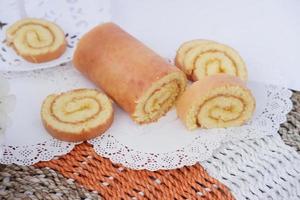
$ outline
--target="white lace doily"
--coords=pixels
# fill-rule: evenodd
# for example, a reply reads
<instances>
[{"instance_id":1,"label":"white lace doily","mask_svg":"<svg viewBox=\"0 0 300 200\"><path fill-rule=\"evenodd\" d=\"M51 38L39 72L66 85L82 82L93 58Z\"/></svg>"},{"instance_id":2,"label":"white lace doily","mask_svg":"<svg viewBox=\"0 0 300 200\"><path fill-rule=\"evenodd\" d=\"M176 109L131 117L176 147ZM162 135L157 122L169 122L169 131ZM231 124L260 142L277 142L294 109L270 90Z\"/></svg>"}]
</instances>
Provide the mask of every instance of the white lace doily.
<instances>
[{"instance_id":1,"label":"white lace doily","mask_svg":"<svg viewBox=\"0 0 300 200\"><path fill-rule=\"evenodd\" d=\"M90 141L97 153L105 157L110 158L113 162L120 163L129 168L136 169L144 169L153 170L178 168L184 166L197 164L197 162L206 160L210 158L215 150L219 148L223 143L241 140L245 140L264 137L268 135L276 135L280 124L286 121L286 115L292 108L292 103L290 100L291 92L284 88L256 83L250 83L249 85L256 98L257 104L257 110L252 120L244 126L224 129L213 129L207 130L199 129L191 133L185 129L177 117L174 109L156 123L144 126L136 126L123 111L117 110L117 116L115 120L116 125L109 129L107 133L102 136Z\"/></svg>"},{"instance_id":2,"label":"white lace doily","mask_svg":"<svg viewBox=\"0 0 300 200\"><path fill-rule=\"evenodd\" d=\"M75 46L81 35L83 34L96 25L110 20L111 15L110 12L110 0L68 0L64 1L58 0L6 0L4 1L0 1L0 47L0 71L25 71L29 70L53 67L69 61L71 60ZM7 46L5 42L5 31L13 22L25 17L32 17L46 19L56 23L64 30L68 44L66 52L59 58L45 63L32 63L28 62L16 54L16 53L12 48Z\"/></svg>"},{"instance_id":3,"label":"white lace doily","mask_svg":"<svg viewBox=\"0 0 300 200\"><path fill-rule=\"evenodd\" d=\"M225 129L213 129L207 130L199 129L193 132L187 131L176 115L174 110L170 112L156 123L140 126L132 122L128 115L116 106L116 114L112 127L103 135L90 141L97 153L105 157L110 158L113 162L120 163L129 168L154 170L163 169L171 169L194 164L199 161L203 161L211 157L212 153L223 144L231 141L265 137L267 135L276 134L280 124L286 120L286 115L293 106L290 100L291 92L287 89L280 87L261 84L260 83L250 82L249 86L252 90L257 102L257 108L253 118L249 123L241 127ZM61 66L56 68L27 72L12 73L10 72L2 73L5 77L9 79L13 93L17 94L16 110L10 115L13 120L12 125L7 128L5 150L4 158L0 160L0 162L5 164L14 163L25 165L29 165L42 160L48 160L55 156L67 153L74 147L73 143L62 142L52 138L45 130L42 125L40 117L40 107L44 98L51 93L56 93L82 87L90 88L95 87L78 72L70 66Z\"/></svg>"}]
</instances>

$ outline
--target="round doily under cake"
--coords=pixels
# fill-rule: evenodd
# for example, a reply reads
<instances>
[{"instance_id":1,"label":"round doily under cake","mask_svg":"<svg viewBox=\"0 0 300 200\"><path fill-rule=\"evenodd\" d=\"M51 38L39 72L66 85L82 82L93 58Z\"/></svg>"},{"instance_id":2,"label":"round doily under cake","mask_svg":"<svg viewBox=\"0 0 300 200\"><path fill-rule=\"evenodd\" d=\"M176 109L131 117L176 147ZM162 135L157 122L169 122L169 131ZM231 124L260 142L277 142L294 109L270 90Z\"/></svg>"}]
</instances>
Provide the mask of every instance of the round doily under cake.
<instances>
[{"instance_id":1,"label":"round doily under cake","mask_svg":"<svg viewBox=\"0 0 300 200\"><path fill-rule=\"evenodd\" d=\"M111 128L103 135L89 141L93 145L97 153L112 160L113 162L122 164L127 167L134 169L144 169L153 170L178 168L187 165L192 165L200 161L206 160L211 157L212 153L225 143L234 141L260 138L277 133L280 124L286 120L286 114L292 109L292 104L290 99L291 93L288 89L281 87L253 82L249 82L249 86L256 98L257 106L253 119L244 126L224 129L209 129L211 130L198 129L193 132L189 132L178 119L174 110L170 111L166 116L161 118L158 122L147 125L140 126L131 121L128 115L115 105L116 111L115 119ZM87 80L71 66L62 66L54 68L30 72L14 73L4 73L5 77L10 81L12 88L12 93L18 94L17 96L16 111L10 115L18 124L13 123L7 130L4 158L0 162L5 164L14 163L25 165L29 165L44 160L49 160L55 156L64 154L72 150L75 144L61 141L55 139L50 136L43 127L40 118L40 107L43 100L48 94L61 92L77 88L92 88L96 87ZM24 113L31 113L25 119ZM22 130L27 130L25 135Z\"/></svg>"}]
</instances>

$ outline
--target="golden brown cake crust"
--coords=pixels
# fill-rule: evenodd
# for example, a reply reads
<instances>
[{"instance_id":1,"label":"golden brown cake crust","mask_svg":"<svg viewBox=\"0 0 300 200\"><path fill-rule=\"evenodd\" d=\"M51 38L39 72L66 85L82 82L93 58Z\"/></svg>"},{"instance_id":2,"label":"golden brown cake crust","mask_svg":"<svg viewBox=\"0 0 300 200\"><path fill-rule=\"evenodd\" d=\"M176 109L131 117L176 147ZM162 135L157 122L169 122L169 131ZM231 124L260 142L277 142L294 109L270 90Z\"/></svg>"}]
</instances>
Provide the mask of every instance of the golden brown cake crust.
<instances>
[{"instance_id":1,"label":"golden brown cake crust","mask_svg":"<svg viewBox=\"0 0 300 200\"><path fill-rule=\"evenodd\" d=\"M114 118L114 114L112 112L112 114L106 122L102 124L99 124L99 126L94 128L87 131L83 131L78 134L71 134L67 132L60 131L54 128L49 124L42 118L42 121L45 128L53 137L63 141L72 142L79 142L88 140L96 137L102 134L107 130L109 129L112 124Z\"/></svg>"},{"instance_id":2,"label":"golden brown cake crust","mask_svg":"<svg viewBox=\"0 0 300 200\"><path fill-rule=\"evenodd\" d=\"M20 54L20 56L21 56L26 60L33 63L41 63L50 61L58 58L66 51L66 47L67 45L66 40L65 42L61 44L61 45L57 50L50 52L49 52L46 54L41 54L33 56L31 55Z\"/></svg>"}]
</instances>

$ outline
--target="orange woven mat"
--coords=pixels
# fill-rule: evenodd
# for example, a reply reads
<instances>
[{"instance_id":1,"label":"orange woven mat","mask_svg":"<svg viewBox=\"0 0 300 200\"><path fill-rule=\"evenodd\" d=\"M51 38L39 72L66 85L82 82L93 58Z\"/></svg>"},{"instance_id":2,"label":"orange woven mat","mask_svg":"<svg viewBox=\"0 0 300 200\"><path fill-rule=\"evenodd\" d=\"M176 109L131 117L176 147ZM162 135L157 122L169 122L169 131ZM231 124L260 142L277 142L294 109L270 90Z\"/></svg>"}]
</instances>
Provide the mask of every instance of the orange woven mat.
<instances>
[{"instance_id":1,"label":"orange woven mat","mask_svg":"<svg viewBox=\"0 0 300 200\"><path fill-rule=\"evenodd\" d=\"M36 167L49 167L59 172L68 178L72 178L87 189L94 191L98 191L101 196L105 199L162 199L166 200L171 199L198 199L221 200L229 200L234 199L228 188L215 179L209 176L201 165L198 164L193 166L180 168L175 170L162 170L153 172L145 170L132 170L125 168L118 164L114 164L108 159L102 157L97 154L89 143L83 143L78 145L69 153L56 159L49 161L36 163Z\"/></svg>"}]
</instances>

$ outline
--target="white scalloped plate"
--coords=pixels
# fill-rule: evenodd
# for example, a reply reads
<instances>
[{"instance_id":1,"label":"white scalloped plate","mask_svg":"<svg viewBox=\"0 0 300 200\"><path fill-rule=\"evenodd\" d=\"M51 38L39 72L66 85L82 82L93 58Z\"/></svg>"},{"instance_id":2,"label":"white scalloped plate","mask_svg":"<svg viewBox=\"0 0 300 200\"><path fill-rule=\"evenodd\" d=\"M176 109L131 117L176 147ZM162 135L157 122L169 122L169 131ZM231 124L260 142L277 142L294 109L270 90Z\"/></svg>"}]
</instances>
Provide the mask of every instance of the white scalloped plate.
<instances>
[{"instance_id":1,"label":"white scalloped plate","mask_svg":"<svg viewBox=\"0 0 300 200\"><path fill-rule=\"evenodd\" d=\"M251 138L257 138L276 133L279 127L279 124L286 120L285 114L292 108L290 98L291 92L285 88L266 85L250 81L249 86L252 90L257 102L257 108L253 119L247 124L240 127L224 129L212 129L208 130L198 129L192 132L188 131L177 117L174 110L169 112L166 116L161 118L158 122L143 126L133 123L127 114L115 105L115 118L112 127L103 135L89 141L93 145L97 153L112 160L112 161L134 169L147 169L151 170L166 169L170 169L184 166L194 164L199 161L208 159L216 149L225 142L235 140L243 140ZM23 165L29 165L42 160L48 160L57 155L60 155L68 152L74 147L74 143L63 142L52 138L43 127L40 118L40 109L43 99L48 95L52 93L57 93L78 88L94 88L95 86L88 81L78 72L69 65L60 67L29 72L17 73L5 73L4 75L8 78L11 85L11 93L16 95L17 100L15 110L11 115L12 120L12 125L7 128L6 136L5 153L4 158L0 159L0 163L15 163Z\"/></svg>"},{"instance_id":2,"label":"white scalloped plate","mask_svg":"<svg viewBox=\"0 0 300 200\"><path fill-rule=\"evenodd\" d=\"M26 16L45 19L56 23L64 30L68 44L66 52L59 58L52 61L41 63L31 63L18 56L14 50L5 44L5 30L14 22L24 17L24 12L18 3L23 1L19 0L8 0L4 1L0 1L0 21L2 24L2 28L0 28L0 71L24 71L40 69L54 67L67 62L71 61L76 44L81 35L88 31L92 27L96 25L110 20L110 4L109 0L87 0L83 1L71 0L64 1L58 0L38 0L34 1L26 0L24 2L24 8Z\"/></svg>"}]
</instances>

